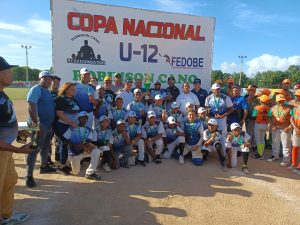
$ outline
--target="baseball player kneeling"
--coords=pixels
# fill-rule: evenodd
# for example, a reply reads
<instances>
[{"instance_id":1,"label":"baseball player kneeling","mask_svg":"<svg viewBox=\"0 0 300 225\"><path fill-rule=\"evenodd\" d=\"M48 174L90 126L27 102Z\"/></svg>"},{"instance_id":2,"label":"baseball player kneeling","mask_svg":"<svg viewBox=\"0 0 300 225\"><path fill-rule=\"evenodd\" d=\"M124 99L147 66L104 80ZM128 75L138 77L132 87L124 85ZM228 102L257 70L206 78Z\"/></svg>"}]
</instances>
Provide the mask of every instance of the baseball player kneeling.
<instances>
[{"instance_id":1,"label":"baseball player kneeling","mask_svg":"<svg viewBox=\"0 0 300 225\"><path fill-rule=\"evenodd\" d=\"M182 130L184 131L185 135L186 145L185 143L184 152L181 154L180 152L179 161L180 164L184 164L184 156L186 156L190 151L192 154L192 161L194 165L198 166L202 165L203 161L203 158L201 150L203 139L202 135L203 133L203 128L202 124L200 120L196 119L196 113L193 109L187 113L187 121L184 122L182 126Z\"/></svg>"},{"instance_id":2,"label":"baseball player kneeling","mask_svg":"<svg viewBox=\"0 0 300 225\"><path fill-rule=\"evenodd\" d=\"M164 145L163 140L162 138L165 133L164 126L163 128L163 123L160 121L156 120L156 115L154 111L148 111L147 116L147 121L143 127L142 128L142 138L144 139L145 145L147 152L151 155L154 160L155 158L155 163L157 164L161 163L161 155Z\"/></svg>"},{"instance_id":3,"label":"baseball player kneeling","mask_svg":"<svg viewBox=\"0 0 300 225\"><path fill-rule=\"evenodd\" d=\"M185 141L185 135L181 128L178 125L177 127L177 122L175 118L171 116L172 117L168 117L168 122L165 126L166 137L167 145L168 150L164 152L163 156L165 157L163 158L171 158L172 153L173 153L175 148L178 146L181 153L183 153L184 149Z\"/></svg>"},{"instance_id":4,"label":"baseball player kneeling","mask_svg":"<svg viewBox=\"0 0 300 225\"><path fill-rule=\"evenodd\" d=\"M126 128L128 132L130 138L134 147L137 147L138 151L138 158L137 162L144 166L146 166L145 162L144 161L144 141L145 140L141 139L142 134L141 127L137 121L137 116L135 112L133 111L129 111L127 114L127 121Z\"/></svg>"},{"instance_id":5,"label":"baseball player kneeling","mask_svg":"<svg viewBox=\"0 0 300 225\"><path fill-rule=\"evenodd\" d=\"M248 160L249 156L249 149L251 145L250 143L251 137L244 131L242 131L242 129L239 123L232 123L230 126L231 131L228 135L225 144L228 155L229 166L230 168L238 166L237 165L237 152L241 150L243 158L243 163L242 172L246 174L250 172L249 171L247 165Z\"/></svg>"},{"instance_id":6,"label":"baseball player kneeling","mask_svg":"<svg viewBox=\"0 0 300 225\"><path fill-rule=\"evenodd\" d=\"M215 151L217 151L222 169L224 170L222 171L226 171L226 167L224 154L224 150L223 145L221 141L222 136L220 130L218 130L218 125L216 120L214 119L209 119L207 123L208 128L204 131L203 136L204 145L202 149L203 159L206 154L206 158L208 156L210 152Z\"/></svg>"},{"instance_id":7,"label":"baseball player kneeling","mask_svg":"<svg viewBox=\"0 0 300 225\"><path fill-rule=\"evenodd\" d=\"M72 170L73 175L78 175L80 171L81 167L80 160L84 158L84 153L87 153L91 155L91 159L90 164L86 171L85 177L89 179L100 180L100 176L98 176L95 172L98 165L101 152L96 146L90 142L94 140L92 130L86 126L89 117L87 112L84 111L80 112L78 117L79 123L77 128L70 127L63 135L66 139L68 146L69 154L69 158Z\"/></svg>"}]
</instances>

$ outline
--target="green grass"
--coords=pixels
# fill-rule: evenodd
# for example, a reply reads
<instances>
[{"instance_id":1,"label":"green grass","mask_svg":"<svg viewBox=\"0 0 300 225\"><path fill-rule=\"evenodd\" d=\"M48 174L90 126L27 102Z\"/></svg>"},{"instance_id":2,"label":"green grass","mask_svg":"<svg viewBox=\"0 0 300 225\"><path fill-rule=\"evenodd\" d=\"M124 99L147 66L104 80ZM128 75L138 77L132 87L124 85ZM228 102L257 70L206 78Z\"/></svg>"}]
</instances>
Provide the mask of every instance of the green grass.
<instances>
[{"instance_id":1,"label":"green grass","mask_svg":"<svg viewBox=\"0 0 300 225\"><path fill-rule=\"evenodd\" d=\"M10 99L15 100L26 100L27 94L30 89L28 88L5 88L4 91L10 98Z\"/></svg>"}]
</instances>

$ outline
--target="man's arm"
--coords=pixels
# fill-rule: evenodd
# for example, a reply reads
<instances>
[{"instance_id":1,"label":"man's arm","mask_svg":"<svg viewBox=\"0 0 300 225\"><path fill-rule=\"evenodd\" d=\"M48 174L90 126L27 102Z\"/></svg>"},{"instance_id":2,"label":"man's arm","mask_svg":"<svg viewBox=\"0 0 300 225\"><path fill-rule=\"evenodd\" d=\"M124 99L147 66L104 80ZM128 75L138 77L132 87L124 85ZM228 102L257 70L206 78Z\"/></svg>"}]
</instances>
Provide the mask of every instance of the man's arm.
<instances>
[{"instance_id":1,"label":"man's arm","mask_svg":"<svg viewBox=\"0 0 300 225\"><path fill-rule=\"evenodd\" d=\"M28 154L35 150L30 148L31 144L32 143L29 143L20 147L16 147L10 144L5 143L5 142L0 140L0 151L6 151L15 153L19 153Z\"/></svg>"},{"instance_id":2,"label":"man's arm","mask_svg":"<svg viewBox=\"0 0 300 225\"><path fill-rule=\"evenodd\" d=\"M28 102L29 106L28 110L29 114L30 117L33 123L37 124L39 122L38 118L37 109L37 104L32 102Z\"/></svg>"}]
</instances>

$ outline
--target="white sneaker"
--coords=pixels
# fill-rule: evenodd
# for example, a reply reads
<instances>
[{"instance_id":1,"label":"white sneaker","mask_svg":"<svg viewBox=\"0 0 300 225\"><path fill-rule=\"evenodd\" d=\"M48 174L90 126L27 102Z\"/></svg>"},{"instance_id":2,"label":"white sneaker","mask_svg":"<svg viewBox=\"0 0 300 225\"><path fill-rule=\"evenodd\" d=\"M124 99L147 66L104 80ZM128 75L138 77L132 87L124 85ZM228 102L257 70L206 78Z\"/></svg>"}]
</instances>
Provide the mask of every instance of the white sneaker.
<instances>
[{"instance_id":1,"label":"white sneaker","mask_svg":"<svg viewBox=\"0 0 300 225\"><path fill-rule=\"evenodd\" d=\"M245 165L242 169L242 173L247 174L249 174L249 171L247 167Z\"/></svg>"},{"instance_id":2,"label":"white sneaker","mask_svg":"<svg viewBox=\"0 0 300 225\"><path fill-rule=\"evenodd\" d=\"M182 165L184 164L184 157L183 156L179 156L179 164Z\"/></svg>"},{"instance_id":3,"label":"white sneaker","mask_svg":"<svg viewBox=\"0 0 300 225\"><path fill-rule=\"evenodd\" d=\"M25 213L16 213L9 218L2 221L2 225L13 225L22 223L26 221L30 218L29 214Z\"/></svg>"},{"instance_id":4,"label":"white sneaker","mask_svg":"<svg viewBox=\"0 0 300 225\"><path fill-rule=\"evenodd\" d=\"M292 170L292 173L299 175L300 175L300 169L299 168L295 168L297 169Z\"/></svg>"},{"instance_id":5,"label":"white sneaker","mask_svg":"<svg viewBox=\"0 0 300 225\"><path fill-rule=\"evenodd\" d=\"M111 170L110 166L106 163L102 166L105 172L111 172Z\"/></svg>"},{"instance_id":6,"label":"white sneaker","mask_svg":"<svg viewBox=\"0 0 300 225\"><path fill-rule=\"evenodd\" d=\"M289 164L284 162L281 162L280 165L280 167L288 167Z\"/></svg>"}]
</instances>

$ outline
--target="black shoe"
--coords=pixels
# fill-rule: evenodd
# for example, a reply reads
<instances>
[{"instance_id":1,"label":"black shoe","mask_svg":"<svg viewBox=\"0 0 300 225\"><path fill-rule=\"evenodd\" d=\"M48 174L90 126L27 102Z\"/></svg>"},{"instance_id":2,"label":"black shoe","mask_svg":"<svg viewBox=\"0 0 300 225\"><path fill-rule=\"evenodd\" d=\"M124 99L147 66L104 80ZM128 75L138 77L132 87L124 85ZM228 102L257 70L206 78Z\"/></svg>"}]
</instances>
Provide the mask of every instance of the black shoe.
<instances>
[{"instance_id":1,"label":"black shoe","mask_svg":"<svg viewBox=\"0 0 300 225\"><path fill-rule=\"evenodd\" d=\"M48 166L53 167L56 165L54 163L51 159L51 157L48 157L48 163L47 161L48 165Z\"/></svg>"},{"instance_id":2,"label":"black shoe","mask_svg":"<svg viewBox=\"0 0 300 225\"><path fill-rule=\"evenodd\" d=\"M95 173L89 175L87 174L85 174L85 176L86 178L91 180L100 181L101 180L101 176L100 176Z\"/></svg>"},{"instance_id":3,"label":"black shoe","mask_svg":"<svg viewBox=\"0 0 300 225\"><path fill-rule=\"evenodd\" d=\"M121 164L120 167L126 168L130 168L131 167L127 164Z\"/></svg>"},{"instance_id":4,"label":"black shoe","mask_svg":"<svg viewBox=\"0 0 300 225\"><path fill-rule=\"evenodd\" d=\"M43 174L56 172L56 169L52 167L50 167L47 165L43 166L41 166L40 169L40 174Z\"/></svg>"},{"instance_id":5,"label":"black shoe","mask_svg":"<svg viewBox=\"0 0 300 225\"><path fill-rule=\"evenodd\" d=\"M149 154L147 153L145 153L144 158L144 162L150 163L150 161Z\"/></svg>"},{"instance_id":6,"label":"black shoe","mask_svg":"<svg viewBox=\"0 0 300 225\"><path fill-rule=\"evenodd\" d=\"M158 164L162 163L161 162L161 160L160 155L157 155L155 159L155 163Z\"/></svg>"},{"instance_id":7,"label":"black shoe","mask_svg":"<svg viewBox=\"0 0 300 225\"><path fill-rule=\"evenodd\" d=\"M143 160L137 160L137 162L141 165L145 167L146 165L145 161Z\"/></svg>"},{"instance_id":8,"label":"black shoe","mask_svg":"<svg viewBox=\"0 0 300 225\"><path fill-rule=\"evenodd\" d=\"M36 187L36 183L33 178L32 176L26 176L25 178L26 186L30 188Z\"/></svg>"},{"instance_id":9,"label":"black shoe","mask_svg":"<svg viewBox=\"0 0 300 225\"><path fill-rule=\"evenodd\" d=\"M58 173L62 175L66 175L64 176L70 175L70 168L67 166L59 166L56 171Z\"/></svg>"}]
</instances>

